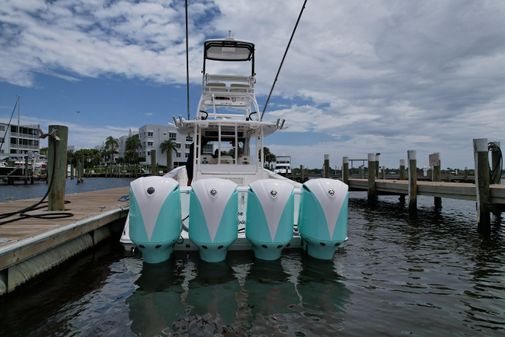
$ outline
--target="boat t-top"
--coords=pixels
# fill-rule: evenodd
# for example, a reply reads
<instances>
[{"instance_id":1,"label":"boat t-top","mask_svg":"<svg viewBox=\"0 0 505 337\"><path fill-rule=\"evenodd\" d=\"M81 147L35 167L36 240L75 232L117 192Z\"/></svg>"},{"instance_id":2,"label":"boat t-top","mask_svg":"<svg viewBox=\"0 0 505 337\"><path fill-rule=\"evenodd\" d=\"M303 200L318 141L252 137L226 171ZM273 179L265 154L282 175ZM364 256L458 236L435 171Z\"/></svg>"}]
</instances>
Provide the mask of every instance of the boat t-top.
<instances>
[{"instance_id":1,"label":"boat t-top","mask_svg":"<svg viewBox=\"0 0 505 337\"><path fill-rule=\"evenodd\" d=\"M253 250L257 259L274 260L280 258L283 249L288 247L305 249L309 255L321 259L332 259L336 248L347 240L348 196L348 186L340 181L331 179L311 179L302 184L265 169L264 156L264 138L284 127L285 120L268 121L262 120L255 94L255 46L252 42L239 41L229 37L221 40L209 40L204 43L202 92L197 111L194 119L175 118L174 122L179 132L193 138L193 143L187 165L176 168L164 176L149 176L134 180L130 187L130 211L121 242L134 245L141 251L145 263L158 263L169 259L173 250L198 250L202 259L208 262L219 262L225 260L228 250ZM220 74L209 72L211 64ZM245 65L247 74L237 74L237 69L243 71Z\"/></svg>"}]
</instances>

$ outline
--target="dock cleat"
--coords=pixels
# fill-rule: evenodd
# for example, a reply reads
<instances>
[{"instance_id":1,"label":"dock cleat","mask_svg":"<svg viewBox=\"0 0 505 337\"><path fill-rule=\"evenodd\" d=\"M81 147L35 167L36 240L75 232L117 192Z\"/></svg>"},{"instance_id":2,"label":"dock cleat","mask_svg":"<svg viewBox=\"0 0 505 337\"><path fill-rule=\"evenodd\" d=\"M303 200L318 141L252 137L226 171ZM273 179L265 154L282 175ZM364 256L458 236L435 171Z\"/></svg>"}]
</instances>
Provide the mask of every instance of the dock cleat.
<instances>
[{"instance_id":1,"label":"dock cleat","mask_svg":"<svg viewBox=\"0 0 505 337\"><path fill-rule=\"evenodd\" d=\"M217 178L197 180L192 185L192 190L190 193L189 238L199 249L201 259L207 262L221 262L226 258L227 248L237 239L238 231L238 211L237 184L229 180Z\"/></svg>"},{"instance_id":2,"label":"dock cleat","mask_svg":"<svg viewBox=\"0 0 505 337\"><path fill-rule=\"evenodd\" d=\"M173 179L164 177L151 176L137 179L130 183L129 200L130 200L129 223L129 234L132 241L142 253L143 258L145 263L160 263L169 259L172 252L173 246L180 236L181 232L181 208L179 188L179 184Z\"/></svg>"},{"instance_id":3,"label":"dock cleat","mask_svg":"<svg viewBox=\"0 0 505 337\"><path fill-rule=\"evenodd\" d=\"M302 187L299 221L299 232L309 255L315 258L326 260L331 260L337 247L347 240L348 204L349 193L347 185L341 181L323 178L321 179L313 179L304 183Z\"/></svg>"},{"instance_id":4,"label":"dock cleat","mask_svg":"<svg viewBox=\"0 0 505 337\"><path fill-rule=\"evenodd\" d=\"M246 232L246 237L253 247L255 256L260 259L265 260L275 260L281 257L282 249L288 245L293 235L294 211L294 190L293 185L285 181L276 179L261 179L250 184L247 201Z\"/></svg>"}]
</instances>

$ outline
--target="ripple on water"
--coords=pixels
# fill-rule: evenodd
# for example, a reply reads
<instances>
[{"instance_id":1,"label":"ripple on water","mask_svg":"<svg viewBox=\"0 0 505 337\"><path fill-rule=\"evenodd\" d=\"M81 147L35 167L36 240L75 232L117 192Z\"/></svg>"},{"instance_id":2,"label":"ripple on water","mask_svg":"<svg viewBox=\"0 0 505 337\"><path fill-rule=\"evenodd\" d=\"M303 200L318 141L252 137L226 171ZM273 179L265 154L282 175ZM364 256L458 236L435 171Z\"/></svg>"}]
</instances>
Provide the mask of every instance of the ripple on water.
<instances>
[{"instance_id":1,"label":"ripple on water","mask_svg":"<svg viewBox=\"0 0 505 337\"><path fill-rule=\"evenodd\" d=\"M80 336L120 335L125 336L187 335L210 336L330 336L339 335L438 336L442 335L467 336L503 336L505 331L505 230L499 225L494 226L490 237L481 237L476 230L474 202L444 200L442 211L433 210L431 198L419 198L419 211L416 219L410 219L404 205L400 205L394 197L382 197L376 207L369 207L359 193L350 203L349 240L345 247L339 248L335 259L329 262L314 260L296 251L289 251L277 262L258 261L249 253L232 252L226 262L215 264L203 263L196 254L177 253L172 260L155 266L143 265L138 257L126 254L116 247L105 245L77 258L29 285L21 292L0 300L0 336Z\"/></svg>"}]
</instances>

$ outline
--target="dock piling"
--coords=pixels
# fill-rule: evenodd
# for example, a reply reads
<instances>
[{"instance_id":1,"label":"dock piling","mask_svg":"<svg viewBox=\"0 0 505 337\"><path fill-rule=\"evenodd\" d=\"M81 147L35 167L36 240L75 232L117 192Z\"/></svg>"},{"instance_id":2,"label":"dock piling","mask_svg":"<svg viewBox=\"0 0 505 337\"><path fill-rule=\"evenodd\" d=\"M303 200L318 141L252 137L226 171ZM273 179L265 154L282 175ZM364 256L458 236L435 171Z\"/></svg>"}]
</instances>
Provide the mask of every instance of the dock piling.
<instances>
[{"instance_id":1,"label":"dock piling","mask_svg":"<svg viewBox=\"0 0 505 337\"><path fill-rule=\"evenodd\" d=\"M405 160L403 159L400 160L399 173L399 180L405 180Z\"/></svg>"},{"instance_id":2,"label":"dock piling","mask_svg":"<svg viewBox=\"0 0 505 337\"><path fill-rule=\"evenodd\" d=\"M416 151L414 150L408 150L408 186L409 204L408 208L409 210L409 214L412 216L417 214L417 172Z\"/></svg>"},{"instance_id":3,"label":"dock piling","mask_svg":"<svg viewBox=\"0 0 505 337\"><path fill-rule=\"evenodd\" d=\"M304 166L302 165L300 165L300 182L303 183L305 179L304 172Z\"/></svg>"},{"instance_id":4,"label":"dock piling","mask_svg":"<svg viewBox=\"0 0 505 337\"><path fill-rule=\"evenodd\" d=\"M59 125L49 125L49 132L50 136L48 142L48 176L50 188L48 198L48 211L63 211L64 209L65 190L67 165L67 150L68 128L67 126Z\"/></svg>"},{"instance_id":5,"label":"dock piling","mask_svg":"<svg viewBox=\"0 0 505 337\"><path fill-rule=\"evenodd\" d=\"M349 158L347 157L343 157L342 174L343 174L342 178L344 183L347 184L349 184Z\"/></svg>"},{"instance_id":6,"label":"dock piling","mask_svg":"<svg viewBox=\"0 0 505 337\"><path fill-rule=\"evenodd\" d=\"M473 143L475 163L475 182L477 206L477 219L479 232L488 232L490 229L490 217L489 208L490 192L489 190L490 180L488 146L488 140L484 137L479 139L473 139Z\"/></svg>"},{"instance_id":7,"label":"dock piling","mask_svg":"<svg viewBox=\"0 0 505 337\"><path fill-rule=\"evenodd\" d=\"M330 167L329 158L329 154L324 154L324 159L323 176L325 178L329 178L330 176Z\"/></svg>"},{"instance_id":8,"label":"dock piling","mask_svg":"<svg viewBox=\"0 0 505 337\"><path fill-rule=\"evenodd\" d=\"M371 204L375 204L377 200L377 192L375 180L376 180L376 169L377 157L375 153L369 153L368 156L368 203Z\"/></svg>"},{"instance_id":9,"label":"dock piling","mask_svg":"<svg viewBox=\"0 0 505 337\"><path fill-rule=\"evenodd\" d=\"M432 181L440 181L441 179L441 166L440 155L437 151L437 153L433 153L429 155L429 162L432 172ZM440 197L434 197L434 205L436 209L440 209L442 206L442 201Z\"/></svg>"}]
</instances>

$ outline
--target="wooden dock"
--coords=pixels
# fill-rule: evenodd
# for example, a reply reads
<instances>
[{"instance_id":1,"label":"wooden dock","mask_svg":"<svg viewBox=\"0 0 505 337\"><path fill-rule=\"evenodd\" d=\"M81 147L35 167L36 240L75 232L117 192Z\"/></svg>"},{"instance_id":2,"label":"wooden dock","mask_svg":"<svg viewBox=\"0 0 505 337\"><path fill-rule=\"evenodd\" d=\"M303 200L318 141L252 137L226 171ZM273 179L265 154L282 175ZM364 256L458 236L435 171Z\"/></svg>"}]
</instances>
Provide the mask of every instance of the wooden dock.
<instances>
[{"instance_id":1,"label":"wooden dock","mask_svg":"<svg viewBox=\"0 0 505 337\"><path fill-rule=\"evenodd\" d=\"M475 184L469 183L417 181L417 195L431 196L435 197L456 199L465 200L476 201L477 197ZM408 195L408 180L397 180L375 179L376 190L378 195ZM499 184L492 184L490 187L490 202L494 204L505 204L505 185ZM347 181L351 191L368 191L368 179L356 179L352 178Z\"/></svg>"},{"instance_id":2,"label":"wooden dock","mask_svg":"<svg viewBox=\"0 0 505 337\"><path fill-rule=\"evenodd\" d=\"M118 201L121 196L128 194L128 187L118 188L67 195L64 199L71 202L65 204L65 212L70 212L74 215L68 218L56 219L25 218L20 220L0 225L0 295L11 291L19 285L44 271L53 267L81 251L94 245L110 235L109 224L126 218L129 207L128 202ZM35 203L39 199L30 199L0 203L0 214L16 211ZM29 212L29 214L46 214L50 213L44 209ZM1 219L0 223L16 217Z\"/></svg>"},{"instance_id":3,"label":"wooden dock","mask_svg":"<svg viewBox=\"0 0 505 337\"><path fill-rule=\"evenodd\" d=\"M368 153L367 179L358 179L350 177L349 158L343 156L342 175L342 181L349 185L351 191L367 191L368 202L374 205L379 195L399 195L401 201L405 202L405 196L408 196L408 206L410 215L415 216L417 212L417 195L433 196L435 208L442 208L442 198L469 200L476 201L477 207L477 221L479 232L490 232L490 212L498 216L505 210L505 185L501 184L502 162L502 155L499 142L490 142L485 138L473 140L475 172L475 183L441 182L441 162L439 153L433 153L429 155L429 162L432 181L418 181L418 175L416 151L412 150L407 151L407 166L405 160L400 160L399 179L389 180L379 178L379 153ZM491 152L491 158L492 168L490 167L489 152Z\"/></svg>"}]
</instances>

